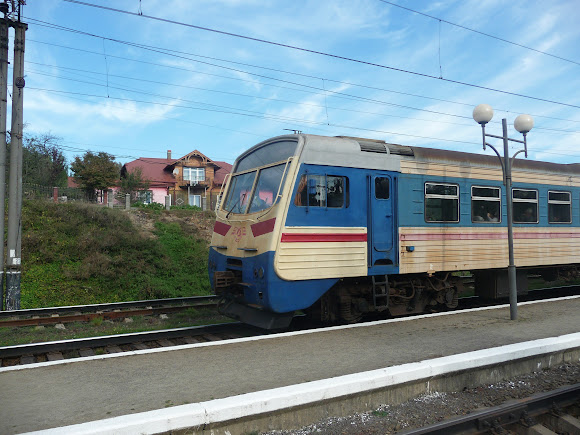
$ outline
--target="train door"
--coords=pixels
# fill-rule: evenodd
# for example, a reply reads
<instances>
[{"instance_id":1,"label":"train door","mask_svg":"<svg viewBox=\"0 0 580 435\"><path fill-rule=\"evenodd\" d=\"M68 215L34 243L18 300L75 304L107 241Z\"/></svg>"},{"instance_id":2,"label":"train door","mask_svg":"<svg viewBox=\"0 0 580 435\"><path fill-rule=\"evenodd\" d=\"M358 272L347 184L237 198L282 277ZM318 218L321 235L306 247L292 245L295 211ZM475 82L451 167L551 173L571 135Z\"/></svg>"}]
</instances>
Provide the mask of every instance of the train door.
<instances>
[{"instance_id":1,"label":"train door","mask_svg":"<svg viewBox=\"0 0 580 435\"><path fill-rule=\"evenodd\" d=\"M377 172L367 176L368 191L368 252L369 267L384 265L392 265L396 263L396 253L394 240L395 234L394 201L396 191L395 186L396 178L390 174Z\"/></svg>"}]
</instances>

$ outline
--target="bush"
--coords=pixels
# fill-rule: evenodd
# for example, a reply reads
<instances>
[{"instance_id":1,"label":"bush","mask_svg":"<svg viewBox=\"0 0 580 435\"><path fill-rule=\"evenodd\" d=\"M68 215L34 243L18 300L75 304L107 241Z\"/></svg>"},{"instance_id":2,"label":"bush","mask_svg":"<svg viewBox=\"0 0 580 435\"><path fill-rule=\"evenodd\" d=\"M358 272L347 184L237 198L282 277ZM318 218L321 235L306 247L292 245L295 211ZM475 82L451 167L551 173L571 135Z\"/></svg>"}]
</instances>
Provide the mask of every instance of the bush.
<instances>
[{"instance_id":1,"label":"bush","mask_svg":"<svg viewBox=\"0 0 580 435\"><path fill-rule=\"evenodd\" d=\"M137 202L131 205L138 208L141 208L151 210L158 210L160 211L165 209L165 207L163 204L154 202L147 204L142 203L144 202Z\"/></svg>"},{"instance_id":2,"label":"bush","mask_svg":"<svg viewBox=\"0 0 580 435\"><path fill-rule=\"evenodd\" d=\"M198 207L199 206L185 205L172 205L171 208L171 210L187 210L198 211L202 211L202 208Z\"/></svg>"}]
</instances>

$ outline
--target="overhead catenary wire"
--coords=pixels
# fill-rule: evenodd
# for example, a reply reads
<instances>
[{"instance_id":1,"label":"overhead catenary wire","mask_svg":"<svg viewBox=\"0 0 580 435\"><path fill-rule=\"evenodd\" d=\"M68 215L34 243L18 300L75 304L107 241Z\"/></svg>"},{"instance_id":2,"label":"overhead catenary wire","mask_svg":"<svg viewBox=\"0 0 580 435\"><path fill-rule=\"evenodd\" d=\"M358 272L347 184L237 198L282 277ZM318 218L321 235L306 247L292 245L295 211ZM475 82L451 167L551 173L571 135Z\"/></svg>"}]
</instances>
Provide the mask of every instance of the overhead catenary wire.
<instances>
[{"instance_id":1,"label":"overhead catenary wire","mask_svg":"<svg viewBox=\"0 0 580 435\"><path fill-rule=\"evenodd\" d=\"M212 64L181 56L177 56L185 59L206 64L217 67L244 73L267 79L294 85L297 86L320 92L320 95L330 94L344 98L353 99L372 103L381 104L397 107L428 112L440 115L446 115L466 119L471 119L470 117L462 115L451 115L443 112L417 108L410 106L402 105L360 96L338 91L329 90L325 91L324 88L290 81L236 69L231 68L219 65ZM73 48L72 49L101 55L101 53L93 52L87 50ZM302 89L290 88L284 88L304 92L309 92ZM226 78L235 80L246 81L238 78L225 77ZM152 50L164 54L172 55L164 51ZM206 74L208 73L195 71L194 72L202 74ZM136 46L142 47L138 43ZM110 55L108 57L116 57ZM446 101L444 100L438 99L441 101ZM144 62L150 64L150 62Z\"/></svg>"},{"instance_id":2,"label":"overhead catenary wire","mask_svg":"<svg viewBox=\"0 0 580 435\"><path fill-rule=\"evenodd\" d=\"M449 124L454 125L467 125L469 124L446 121L439 119L435 120L431 119L419 118L375 112L338 107L334 106L288 100L284 99L232 92L192 86L182 85L121 75L109 74L109 76L148 83L152 83L181 88L199 90L228 95L257 99L295 104L301 106L306 106L344 111L355 113L369 114L386 117L394 117L404 119L415 119L420 121ZM115 83L110 81L105 84L85 81L75 78L70 78L63 76L28 69L28 73L58 78L64 78L68 80L98 86L108 86ZM94 74L104 74L73 68L59 67L55 65L49 65L32 62L27 62L30 64L53 67L65 70L79 71ZM467 119L468 117L440 112L436 114ZM133 92L141 92L133 89L117 87L115 89L126 90ZM406 108L421 111L424 109L408 106ZM393 103L388 103L370 102L376 104L393 105ZM175 98L168 96L162 96L165 98Z\"/></svg>"},{"instance_id":3,"label":"overhead catenary wire","mask_svg":"<svg viewBox=\"0 0 580 435\"><path fill-rule=\"evenodd\" d=\"M328 124L323 121L293 120L297 122L302 122L306 124L335 127L346 129L385 134L389 134L395 136L411 137L421 139L435 140L435 141L452 143L469 145L470 146L481 146L480 142L471 142L467 141L433 137L391 131L387 130L373 129L332 123ZM126 99L115 97L110 97L95 95L74 93L77 95L82 95L98 98L125 101ZM29 89L52 92L69 93L64 91L57 91L45 89L31 88ZM258 115L231 112L234 114L243 116L258 117ZM556 155L570 155L570 153L561 153L542 151L544 153ZM147 102L145 103L160 105L169 105L169 103ZM289 120L269 119L275 122L286 122ZM213 109L192 108L196 110L207 110L214 111ZM128 100L131 101L143 102L138 100ZM183 106L183 108L190 108L192 107ZM124 110L131 110L129 109L121 108Z\"/></svg>"},{"instance_id":4,"label":"overhead catenary wire","mask_svg":"<svg viewBox=\"0 0 580 435\"><path fill-rule=\"evenodd\" d=\"M211 59L234 64L239 64L256 68L280 72L287 74L323 80L339 84L381 91L465 106L473 107L474 103L468 103L399 91L345 81L341 81L294 72L211 57L159 47L151 46L102 36L54 24L44 22L39 20L30 19L48 27L111 41L147 50L152 50L159 53L172 56L175 52L181 58L215 67L251 75L317 91L322 95L327 95L331 92L334 97L360 100L365 98L356 95L335 91L326 91L322 88L263 75L249 71L245 71L181 56L185 55ZM230 80L253 83L254 82L238 77L225 76L176 66L170 68L211 76L223 78ZM94 54L101 57L102 53L48 42L28 39L28 41ZM111 57L161 67L167 67L167 65L120 56L108 55ZM568 122L580 123L580 120L573 120L531 113L536 118L543 118ZM262 85L302 92L309 93L309 90L266 83L262 83ZM376 100L365 99L373 104L382 104L393 105L395 104ZM513 113L509 110L498 108L498 112ZM467 119L472 119L467 116L457 115L449 115ZM400 107L418 110L426 110L407 106ZM440 114L445 114L441 112L434 112Z\"/></svg>"},{"instance_id":5,"label":"overhead catenary wire","mask_svg":"<svg viewBox=\"0 0 580 435\"><path fill-rule=\"evenodd\" d=\"M518 43L487 33L462 25L437 17L416 10L387 0L379 0L380 2L424 16L450 25L494 39L538 53L544 55L548 56L567 62L578 65L580 66L580 62L566 58L541 50Z\"/></svg>"},{"instance_id":6,"label":"overhead catenary wire","mask_svg":"<svg viewBox=\"0 0 580 435\"><path fill-rule=\"evenodd\" d=\"M503 94L569 107L580 109L580 105L571 104L543 98L488 87L446 78L441 78L428 74L390 66L344 56L305 48L282 43L235 33L177 21L149 15L135 13L130 11L99 5L78 0L62 0L67 2L135 16L172 24L196 29L244 39L266 44L333 58L366 65L437 80Z\"/></svg>"},{"instance_id":7,"label":"overhead catenary wire","mask_svg":"<svg viewBox=\"0 0 580 435\"><path fill-rule=\"evenodd\" d=\"M290 121L303 123L307 125L327 125L335 127L346 128L365 131L371 131L379 133L385 133L399 136L403 136L434 140L475 145L480 145L480 142L469 142L457 140L414 135L404 133L381 130L368 129L340 124L327 123L322 121L316 121L286 117L269 116L264 114L256 113L247 113L214 109L210 108L197 107L177 105L177 104L131 99L101 95L56 90L41 88L30 87L27 89L42 91L83 96L106 99L152 104L156 105L176 107L195 110L199 110L231 114L250 117L254 117L271 120L277 122L286 123Z\"/></svg>"},{"instance_id":8,"label":"overhead catenary wire","mask_svg":"<svg viewBox=\"0 0 580 435\"><path fill-rule=\"evenodd\" d=\"M441 99L439 100L449 102L455 104L460 104L466 106L470 105L466 103L453 102L446 100ZM310 103L306 103L302 102L303 103L297 103L299 104L308 105L313 107L317 106ZM330 108L337 110L349 110L347 109L343 109L338 107L334 108L330 106L327 108L331 109ZM347 83L345 82L341 82L329 79L324 79L324 78L321 80L326 80L335 82L340 83ZM107 57L111 54L108 47L112 47L112 44L107 47ZM415 94L414 96L422 98L430 98L425 96L420 96ZM166 54L171 55L170 52L172 51L168 50L162 54ZM381 89L376 87L368 86L368 88L375 89ZM345 97L335 96L338 98L352 98L350 97L343 96ZM134 89L131 89L130 92L140 92ZM469 119L470 123L472 122L470 118L471 117L464 117L465 119ZM399 92L396 91L386 90L388 92L392 92L399 93ZM218 59L223 62L227 62L229 61L222 59ZM255 95L254 98L263 98L263 97ZM270 85L265 83L260 83L260 87L262 85ZM285 73L289 73L289 72L281 70L278 71ZM464 124L454 123L452 124L461 125L466 125L468 124ZM292 89L297 91L299 89L293 88L289 88L287 89ZM300 86L302 85L298 83L297 82L295 86ZM169 98L171 97L163 96L160 98ZM312 77L314 76L310 76L302 74L303 76ZM174 86L173 84L167 83L167 85ZM103 52L101 50L100 55L103 56ZM209 89L206 91L210 91L215 92L215 90L209 90ZM139 45L132 45L135 47L139 47ZM372 103L375 104L383 104L378 102L376 103ZM309 91L299 90L303 92L307 92ZM365 87L367 86L361 85L361 87ZM213 65L210 63L208 63L208 65ZM297 73L297 75L302 75L299 73ZM218 129L220 127L214 126ZM252 66L258 68L260 68L256 66ZM134 77L130 79L134 80ZM359 111L364 113L366 113L363 111ZM566 121L570 121L572 120L564 120ZM237 131L232 129L231 131ZM406 94L408 93L401 93L402 94ZM83 100L78 99L82 102ZM577 121L572 121L574 122L579 122ZM538 115L533 115L536 116L540 116ZM230 78L232 77L228 77L226 78ZM155 81L151 81L149 82L153 82ZM83 101L87 101L89 100L85 100ZM150 103L146 103L144 104L148 104ZM549 118L551 117L547 117L545 118ZM100 79L96 81L98 81L101 79L99 78ZM70 95L69 97L66 98L70 98ZM451 125L451 122L447 122L450 123ZM88 70L87 73L89 73ZM126 100L129 101L129 99ZM538 129L538 127L535 128ZM250 74L252 73L247 73ZM123 76L118 76L121 77ZM221 76L224 77L226 76ZM268 78L271 79L273 78ZM250 81L253 82L255 81ZM139 111L134 111L137 112ZM560 118L555 118L558 119ZM258 136L260 135L255 135Z\"/></svg>"},{"instance_id":9,"label":"overhead catenary wire","mask_svg":"<svg viewBox=\"0 0 580 435\"><path fill-rule=\"evenodd\" d=\"M190 86L169 83L152 80L142 79L138 79L133 77L113 74L107 74L107 84L91 82L74 78L69 78L47 73L35 71L28 69L29 73L43 75L53 77L66 78L67 80L107 88L107 96L110 97L109 93L109 89L115 89L174 100L187 102L243 112L256 113L260 114L263 112L249 111L246 109L212 104L199 101L178 98L166 95L156 94L140 90L117 86L113 86L115 82L109 82L108 76L133 80L191 89L196 89L206 91L253 98L264 99L270 101L277 101L325 109L328 125L328 109L357 113L370 114L385 117L393 117L403 119L408 119L439 124L446 124L464 126L471 125L471 123L461 123L446 121L439 119L429 119L358 110L311 103L302 102L243 94ZM374 101L369 102L376 104L381 104L437 114L447 116L471 120L470 117L452 114L436 111L431 111L410 106L404 106L391 103ZM560 133L580 133L579 131L540 127L536 127L536 130L545 130ZM94 74L103 74L75 68L63 68L56 66L37 63L33 62L28 62L33 64L73 70ZM299 119L292 118L285 120L294 121L307 122ZM132 100L136 102L143 102L141 101Z\"/></svg>"},{"instance_id":10,"label":"overhead catenary wire","mask_svg":"<svg viewBox=\"0 0 580 435\"><path fill-rule=\"evenodd\" d=\"M102 149L111 148L127 150L138 150L134 148L120 147L108 145L101 145L78 143L80 142L65 141L65 143L75 143L81 145L86 145L87 148L81 148L67 147L74 151L86 151L95 148L100 148ZM576 155L580 156L580 152L572 152L538 151L538 153L560 156L567 156ZM120 158L129 158L146 160L149 159L157 159L164 160L163 158L141 157L134 155L119 155L108 153L115 157ZM235 157L218 157L211 160L216 161L220 160L232 163L235 159ZM199 124L194 122L175 118L163 117L164 118L170 119L186 123ZM348 128L375 132L375 130L344 126ZM126 110L139 113L143 113L135 110L124 108L119 108L122 110ZM477 146L481 145L478 143L467 143L463 142L464 144ZM67 98L72 98L83 102L84 100L67 96ZM221 128L221 127L206 125L210 127ZM248 133L256 136L260 136L260 135L252 133ZM106 99L107 97L101 95L101 98ZM160 164L165 164L161 162L157 162Z\"/></svg>"},{"instance_id":11,"label":"overhead catenary wire","mask_svg":"<svg viewBox=\"0 0 580 435\"><path fill-rule=\"evenodd\" d=\"M31 19L48 27L92 37L106 39L110 41L160 53L181 58L215 67L251 75L318 91L322 95L326 95L331 92L335 97L353 99L365 99L363 97L336 91L327 91L318 87L290 81L242 70L189 58L180 55L200 57L257 68L275 71L293 75L324 80L344 85L352 86L398 94L465 106L473 107L473 103L466 103L399 91L345 81L336 80L277 69L211 57L159 47L152 46L110 38L62 26ZM252 82L241 78L220 75L173 66L173 69L183 70L201 74L245 82ZM99 55L102 53L40 41L31 40L35 42ZM562 121L580 123L580 120L565 119L531 113L536 118L540 117ZM168 67L161 64L118 56L108 56L162 67ZM267 83L263 83L263 85L303 92L310 92L303 89L293 88ZM393 105L394 103L383 102L375 100L371 103ZM496 109L501 112L511 113L511 111L504 109ZM470 117L458 115L450 115L467 119L471 119ZM404 108L413 108L411 107L400 106ZM416 108L414 110L426 110Z\"/></svg>"}]
</instances>

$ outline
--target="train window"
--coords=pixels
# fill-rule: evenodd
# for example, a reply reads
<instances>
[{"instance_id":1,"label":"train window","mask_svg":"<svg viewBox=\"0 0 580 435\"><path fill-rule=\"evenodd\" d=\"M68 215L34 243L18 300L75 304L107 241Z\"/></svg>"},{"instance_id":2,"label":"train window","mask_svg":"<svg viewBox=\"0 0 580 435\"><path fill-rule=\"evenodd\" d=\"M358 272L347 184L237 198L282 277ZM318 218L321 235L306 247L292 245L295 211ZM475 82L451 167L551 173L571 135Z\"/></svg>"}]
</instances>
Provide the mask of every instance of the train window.
<instances>
[{"instance_id":1,"label":"train window","mask_svg":"<svg viewBox=\"0 0 580 435\"><path fill-rule=\"evenodd\" d=\"M390 193L390 189L389 178L385 177L375 177L375 195L376 199L389 199Z\"/></svg>"},{"instance_id":2,"label":"train window","mask_svg":"<svg viewBox=\"0 0 580 435\"><path fill-rule=\"evenodd\" d=\"M286 167L288 163L284 163L258 169L249 172L233 175L230 181L226 198L223 205L223 209L227 211L226 219L232 213L236 214L255 213L269 208L275 204L278 198L278 193L285 181Z\"/></svg>"},{"instance_id":3,"label":"train window","mask_svg":"<svg viewBox=\"0 0 580 435\"><path fill-rule=\"evenodd\" d=\"M249 196L253 186L256 173L253 172L237 175L231 179L227 197L225 201L224 208L228 213L241 214L245 213L248 204Z\"/></svg>"},{"instance_id":4,"label":"train window","mask_svg":"<svg viewBox=\"0 0 580 435\"><path fill-rule=\"evenodd\" d=\"M252 213L264 210L272 206L275 201L279 186L280 186L286 165L282 164L265 168L259 171L258 178L255 191L252 197L248 213Z\"/></svg>"},{"instance_id":5,"label":"train window","mask_svg":"<svg viewBox=\"0 0 580 435\"><path fill-rule=\"evenodd\" d=\"M425 218L426 222L459 222L459 186L451 184L431 183L425 183Z\"/></svg>"},{"instance_id":6,"label":"train window","mask_svg":"<svg viewBox=\"0 0 580 435\"><path fill-rule=\"evenodd\" d=\"M341 208L346 204L348 207L348 178L339 176L326 175L308 174L301 177L294 203L298 206Z\"/></svg>"},{"instance_id":7,"label":"train window","mask_svg":"<svg viewBox=\"0 0 580 435\"><path fill-rule=\"evenodd\" d=\"M471 190L472 222L480 222L497 223L501 222L501 194L499 187L494 187L472 186Z\"/></svg>"},{"instance_id":8,"label":"train window","mask_svg":"<svg viewBox=\"0 0 580 435\"><path fill-rule=\"evenodd\" d=\"M571 192L555 191L548 191L548 217L549 223L571 223Z\"/></svg>"},{"instance_id":9,"label":"train window","mask_svg":"<svg viewBox=\"0 0 580 435\"><path fill-rule=\"evenodd\" d=\"M512 189L513 207L513 223L538 223L538 190L522 189Z\"/></svg>"}]
</instances>

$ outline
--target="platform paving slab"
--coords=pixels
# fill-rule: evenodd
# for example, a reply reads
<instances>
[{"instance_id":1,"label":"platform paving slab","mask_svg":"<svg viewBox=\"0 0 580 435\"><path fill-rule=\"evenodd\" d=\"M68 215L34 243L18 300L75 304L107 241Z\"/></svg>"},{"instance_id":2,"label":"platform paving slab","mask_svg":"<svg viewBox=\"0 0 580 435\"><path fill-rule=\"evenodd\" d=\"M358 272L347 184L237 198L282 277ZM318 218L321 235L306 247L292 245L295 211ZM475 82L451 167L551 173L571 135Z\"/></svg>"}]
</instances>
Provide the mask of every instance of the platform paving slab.
<instances>
[{"instance_id":1,"label":"platform paving slab","mask_svg":"<svg viewBox=\"0 0 580 435\"><path fill-rule=\"evenodd\" d=\"M509 321L509 307L467 311L433 317L420 316L402 321L386 321L348 327L328 328L307 333L288 333L257 339L243 339L182 346L174 350L137 351L129 354L110 355L13 369L0 369L0 433L18 433L74 424L191 403L196 403L409 363L526 341L580 332L580 298L569 298L564 300L520 305L518 320Z\"/></svg>"}]
</instances>

